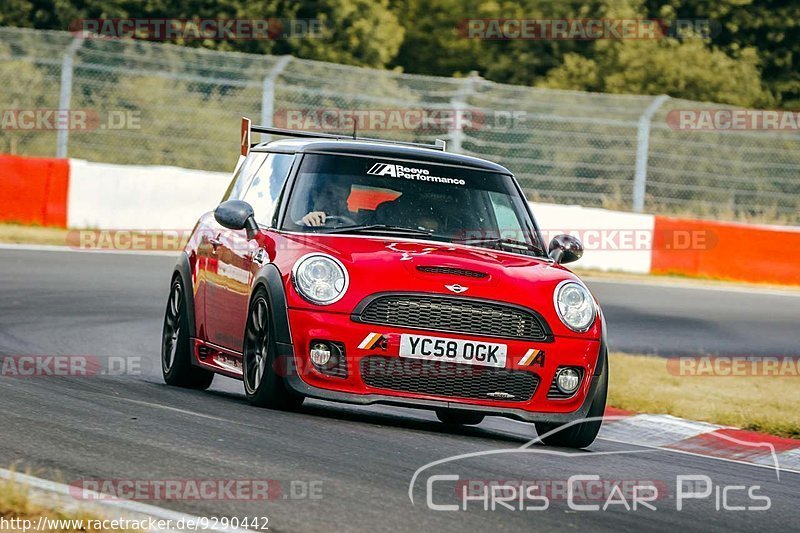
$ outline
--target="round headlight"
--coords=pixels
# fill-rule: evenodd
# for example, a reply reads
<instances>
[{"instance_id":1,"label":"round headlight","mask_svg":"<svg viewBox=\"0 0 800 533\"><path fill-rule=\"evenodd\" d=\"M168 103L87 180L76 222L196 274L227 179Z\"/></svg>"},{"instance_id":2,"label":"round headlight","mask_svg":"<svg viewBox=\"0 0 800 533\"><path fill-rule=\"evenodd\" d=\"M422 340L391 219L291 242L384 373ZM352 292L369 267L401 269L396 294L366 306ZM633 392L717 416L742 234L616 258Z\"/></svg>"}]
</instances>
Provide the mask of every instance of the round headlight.
<instances>
[{"instance_id":1,"label":"round headlight","mask_svg":"<svg viewBox=\"0 0 800 533\"><path fill-rule=\"evenodd\" d=\"M593 298L587 289L582 285L573 281L564 281L556 289L554 297L554 301L557 312L562 322L568 327L574 331L579 332L584 332L588 330L594 322L596 315L596 310Z\"/></svg>"},{"instance_id":2,"label":"round headlight","mask_svg":"<svg viewBox=\"0 0 800 533\"><path fill-rule=\"evenodd\" d=\"M328 255L315 253L306 255L298 260L292 270L292 278L298 293L304 298L314 304L323 305L331 304L339 300L345 293L349 282L347 272L343 264L336 259Z\"/></svg>"}]
</instances>

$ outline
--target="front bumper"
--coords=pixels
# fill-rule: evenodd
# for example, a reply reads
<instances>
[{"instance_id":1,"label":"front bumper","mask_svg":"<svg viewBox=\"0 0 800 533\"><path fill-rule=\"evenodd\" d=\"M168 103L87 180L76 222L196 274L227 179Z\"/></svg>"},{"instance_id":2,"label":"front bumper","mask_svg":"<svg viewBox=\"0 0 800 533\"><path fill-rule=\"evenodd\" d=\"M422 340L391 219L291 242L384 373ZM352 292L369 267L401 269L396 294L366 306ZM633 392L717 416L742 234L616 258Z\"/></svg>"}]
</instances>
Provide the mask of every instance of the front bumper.
<instances>
[{"instance_id":1,"label":"front bumper","mask_svg":"<svg viewBox=\"0 0 800 533\"><path fill-rule=\"evenodd\" d=\"M289 309L288 314L293 344L279 344L279 356L292 363L286 366L287 385L297 393L312 398L364 405L384 404L427 409L449 408L511 418L531 422L565 422L584 417L596 395L602 374L605 370L605 346L598 340L569 337L557 337L551 342L523 341L431 332L353 322L349 315L296 309ZM360 373L361 359L368 356L399 357L399 341L401 333L408 333L507 344L509 350L505 369L535 373L539 378L539 384L529 401L519 401L447 397L371 387L364 382ZM315 369L310 363L308 354L311 341L320 339L338 342L344 344L348 372L345 378L328 376ZM567 399L548 398L548 391L557 369L562 366L575 366L584 369L582 382L575 395ZM523 356L531 349L544 351L544 363L520 365ZM382 346L369 349L359 348L365 338L374 333L379 333L386 341Z\"/></svg>"}]
</instances>

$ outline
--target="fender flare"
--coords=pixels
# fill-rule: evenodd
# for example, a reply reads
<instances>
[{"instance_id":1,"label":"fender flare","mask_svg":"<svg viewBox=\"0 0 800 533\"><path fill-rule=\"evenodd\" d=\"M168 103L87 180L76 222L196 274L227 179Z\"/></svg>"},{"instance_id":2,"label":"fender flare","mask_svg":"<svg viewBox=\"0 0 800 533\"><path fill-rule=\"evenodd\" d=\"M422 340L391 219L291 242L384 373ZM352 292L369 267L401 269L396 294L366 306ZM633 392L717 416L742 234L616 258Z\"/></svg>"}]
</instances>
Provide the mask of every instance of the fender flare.
<instances>
[{"instance_id":1,"label":"fender flare","mask_svg":"<svg viewBox=\"0 0 800 533\"><path fill-rule=\"evenodd\" d=\"M286 295L281 274L278 268L271 262L261 267L254 278L251 295L261 286L266 289L273 331L275 336L275 340L281 352L285 353L287 349L291 351L292 344L289 323Z\"/></svg>"},{"instance_id":2,"label":"fender flare","mask_svg":"<svg viewBox=\"0 0 800 533\"><path fill-rule=\"evenodd\" d=\"M192 340L196 338L196 325L194 309L194 287L192 280L191 268L188 256L186 252L181 252L176 263L172 276L170 280L170 286L177 275L181 278L184 288L184 302L186 311L188 316L189 332L189 336Z\"/></svg>"},{"instance_id":3,"label":"fender flare","mask_svg":"<svg viewBox=\"0 0 800 533\"><path fill-rule=\"evenodd\" d=\"M599 376L607 371L608 361L607 331L606 321L604 316L601 311L600 315L602 332L601 333L601 339L598 354L598 360L595 369L594 375Z\"/></svg>"}]
</instances>

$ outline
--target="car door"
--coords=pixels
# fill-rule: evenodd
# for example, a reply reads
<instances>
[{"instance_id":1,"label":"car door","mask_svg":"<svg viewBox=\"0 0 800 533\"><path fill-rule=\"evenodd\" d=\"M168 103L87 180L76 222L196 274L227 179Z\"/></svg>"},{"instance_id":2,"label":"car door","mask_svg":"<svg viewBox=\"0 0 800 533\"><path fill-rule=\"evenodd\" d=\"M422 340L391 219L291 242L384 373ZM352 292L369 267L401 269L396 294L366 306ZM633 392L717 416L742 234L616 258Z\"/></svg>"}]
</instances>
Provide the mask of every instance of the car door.
<instances>
[{"instance_id":1,"label":"car door","mask_svg":"<svg viewBox=\"0 0 800 533\"><path fill-rule=\"evenodd\" d=\"M221 241L223 229L215 220L212 211L203 215L199 220L195 232L197 257L196 268L197 284L195 290L196 330L199 338L208 341L208 328L206 298L209 292L214 296L218 291L218 252ZM251 182L256 171L266 158L266 153L251 153L242 163L237 165L228 188L221 201L232 199L241 199Z\"/></svg>"},{"instance_id":2,"label":"car door","mask_svg":"<svg viewBox=\"0 0 800 533\"><path fill-rule=\"evenodd\" d=\"M221 226L212 215L204 218L202 222L199 251L202 251L201 259L203 284L204 320L205 339L210 342L222 345L224 334L219 332L218 316L222 307L229 305L225 278L227 273L226 262L230 262L229 254L231 248L228 235L229 230ZM258 170L264 162L268 154L261 152L251 152L237 170L236 174L222 200L242 199Z\"/></svg>"},{"instance_id":3,"label":"car door","mask_svg":"<svg viewBox=\"0 0 800 533\"><path fill-rule=\"evenodd\" d=\"M219 232L215 239L216 250L212 254L216 260L215 283L209 283L206 298L206 308L208 339L211 343L236 352L241 351L253 274L253 260L259 249L258 241L247 238L246 230L232 230L224 228L214 221ZM268 228L271 224L278 195L288 175L293 158L292 154L262 153L264 159L255 171L248 187L241 197L253 207L257 223L263 228Z\"/></svg>"}]
</instances>

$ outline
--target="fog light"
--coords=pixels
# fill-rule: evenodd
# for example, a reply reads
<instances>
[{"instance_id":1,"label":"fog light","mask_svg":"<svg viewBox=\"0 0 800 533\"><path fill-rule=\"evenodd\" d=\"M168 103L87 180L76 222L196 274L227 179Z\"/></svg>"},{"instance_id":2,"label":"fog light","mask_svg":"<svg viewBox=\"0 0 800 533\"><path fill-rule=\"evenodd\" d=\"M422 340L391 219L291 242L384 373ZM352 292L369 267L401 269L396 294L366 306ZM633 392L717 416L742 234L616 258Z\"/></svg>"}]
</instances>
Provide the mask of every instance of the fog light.
<instances>
[{"instance_id":1,"label":"fog light","mask_svg":"<svg viewBox=\"0 0 800 533\"><path fill-rule=\"evenodd\" d=\"M580 383L580 374L578 370L568 367L560 370L557 376L556 384L561 393L570 394L576 391Z\"/></svg>"},{"instance_id":2,"label":"fog light","mask_svg":"<svg viewBox=\"0 0 800 533\"><path fill-rule=\"evenodd\" d=\"M322 343L315 343L311 345L310 356L311 360L316 366L324 367L331 361L331 348L328 344Z\"/></svg>"}]
</instances>

